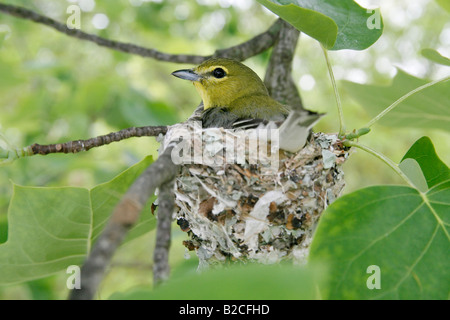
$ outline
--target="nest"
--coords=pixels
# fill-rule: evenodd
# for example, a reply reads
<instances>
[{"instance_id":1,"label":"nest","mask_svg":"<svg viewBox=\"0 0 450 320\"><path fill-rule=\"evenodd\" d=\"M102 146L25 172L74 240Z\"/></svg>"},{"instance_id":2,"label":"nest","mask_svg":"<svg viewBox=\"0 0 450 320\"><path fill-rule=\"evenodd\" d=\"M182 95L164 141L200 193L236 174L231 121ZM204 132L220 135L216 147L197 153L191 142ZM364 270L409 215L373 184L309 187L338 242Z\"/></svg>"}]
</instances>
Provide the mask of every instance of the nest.
<instances>
[{"instance_id":1,"label":"nest","mask_svg":"<svg viewBox=\"0 0 450 320\"><path fill-rule=\"evenodd\" d=\"M195 251L199 258L200 268L228 261L254 261L266 264L278 263L283 260L291 260L297 263L305 262L314 231L322 212L340 195L345 183L342 165L349 155L336 135L320 133L311 134L304 148L296 153L273 149L273 144L251 130L236 132L219 128L207 129L183 125L178 125L170 129L163 141L163 146L176 140L180 143L179 136L184 136L184 144L176 150L177 155L182 148L185 154L182 158L180 171L175 183L176 208L175 217L180 228L187 233L189 239L183 242L188 250ZM235 155L245 155L245 159L238 156L231 162L228 158L231 140L235 141L231 145ZM273 152L252 152L256 147ZM236 134L242 140L236 144Z\"/></svg>"}]
</instances>

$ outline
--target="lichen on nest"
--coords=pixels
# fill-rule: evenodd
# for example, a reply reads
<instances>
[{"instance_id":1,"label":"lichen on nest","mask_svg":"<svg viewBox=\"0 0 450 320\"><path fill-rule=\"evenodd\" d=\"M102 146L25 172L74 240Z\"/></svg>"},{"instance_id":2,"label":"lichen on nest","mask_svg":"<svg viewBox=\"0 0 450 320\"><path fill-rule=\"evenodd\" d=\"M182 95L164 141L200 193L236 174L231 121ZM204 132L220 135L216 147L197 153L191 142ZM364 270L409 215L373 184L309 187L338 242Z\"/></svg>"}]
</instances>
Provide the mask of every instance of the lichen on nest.
<instances>
[{"instance_id":1,"label":"lichen on nest","mask_svg":"<svg viewBox=\"0 0 450 320\"><path fill-rule=\"evenodd\" d=\"M267 264L279 262L283 260L292 260L297 263L305 262L316 225L323 210L340 195L345 184L342 165L349 155L335 134L315 133L311 134L304 148L296 153L283 151L251 152L252 147L259 146L259 150L266 149L265 141L260 139L261 135L248 133L252 130L239 132L245 136L240 143L236 143L236 132L217 128L211 129L201 129L190 127L183 127L191 133L196 131L184 149L193 152L194 156L183 162L175 183L176 208L175 217L182 230L187 232L189 239L183 242L188 250L195 250L199 258L200 268L227 261L254 261ZM227 150L229 139L235 139L231 146L237 154L245 152L245 159L238 159L233 162L227 161ZM177 127L174 133L169 131L163 142L163 146L180 134ZM191 161L200 158L207 161ZM273 163L276 159L275 169Z\"/></svg>"}]
</instances>

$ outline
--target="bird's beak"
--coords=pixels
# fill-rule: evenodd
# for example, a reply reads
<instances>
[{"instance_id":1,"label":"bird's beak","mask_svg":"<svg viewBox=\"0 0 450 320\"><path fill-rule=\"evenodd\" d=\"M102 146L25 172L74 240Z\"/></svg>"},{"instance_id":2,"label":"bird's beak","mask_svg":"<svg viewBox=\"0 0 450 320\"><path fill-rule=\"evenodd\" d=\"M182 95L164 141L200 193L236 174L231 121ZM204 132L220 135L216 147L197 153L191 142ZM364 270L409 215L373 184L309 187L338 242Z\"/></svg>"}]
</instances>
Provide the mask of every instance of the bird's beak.
<instances>
[{"instance_id":1,"label":"bird's beak","mask_svg":"<svg viewBox=\"0 0 450 320\"><path fill-rule=\"evenodd\" d=\"M185 69L181 70L178 70L173 72L172 75L179 78L192 81L199 81L202 77L196 73L191 69Z\"/></svg>"}]
</instances>

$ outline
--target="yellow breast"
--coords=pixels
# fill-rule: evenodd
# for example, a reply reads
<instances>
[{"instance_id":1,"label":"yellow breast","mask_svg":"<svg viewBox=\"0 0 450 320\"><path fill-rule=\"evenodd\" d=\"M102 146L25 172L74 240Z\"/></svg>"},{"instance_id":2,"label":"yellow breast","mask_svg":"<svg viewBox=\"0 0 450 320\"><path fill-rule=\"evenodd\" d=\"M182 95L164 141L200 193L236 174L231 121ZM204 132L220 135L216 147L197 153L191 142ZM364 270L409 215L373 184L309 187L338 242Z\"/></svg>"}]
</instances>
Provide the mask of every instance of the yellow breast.
<instances>
[{"instance_id":1,"label":"yellow breast","mask_svg":"<svg viewBox=\"0 0 450 320\"><path fill-rule=\"evenodd\" d=\"M204 87L200 82L195 82L193 83L195 87L202 99L204 107L204 111L212 106L211 101L210 95L208 94L206 89Z\"/></svg>"}]
</instances>

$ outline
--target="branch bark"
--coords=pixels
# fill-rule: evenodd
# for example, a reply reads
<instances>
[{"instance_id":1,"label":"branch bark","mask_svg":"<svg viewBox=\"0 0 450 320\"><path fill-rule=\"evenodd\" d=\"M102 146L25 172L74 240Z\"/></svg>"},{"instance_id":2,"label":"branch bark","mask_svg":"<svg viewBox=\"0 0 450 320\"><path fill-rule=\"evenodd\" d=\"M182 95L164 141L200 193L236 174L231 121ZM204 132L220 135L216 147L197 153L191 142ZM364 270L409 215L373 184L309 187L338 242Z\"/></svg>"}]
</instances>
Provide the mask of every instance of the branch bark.
<instances>
[{"instance_id":1,"label":"branch bark","mask_svg":"<svg viewBox=\"0 0 450 320\"><path fill-rule=\"evenodd\" d=\"M170 271L169 258L169 251L171 240L171 227L175 201L174 194L174 179L161 185L158 195L158 211L157 215L158 219L157 226L156 242L154 251L153 279L154 285L158 285L160 284L169 278Z\"/></svg>"},{"instance_id":2,"label":"branch bark","mask_svg":"<svg viewBox=\"0 0 450 320\"><path fill-rule=\"evenodd\" d=\"M61 23L53 19L23 7L0 3L0 11L13 16L45 25L65 34L69 36L95 43L100 46L127 53L155 59L160 61L177 63L200 64L214 55L208 55L204 56L200 55L174 54L165 53L151 48L147 48L133 44L116 41L103 38L96 35L87 33L77 29L69 29L66 24ZM267 31L242 44L225 49L217 50L214 56L227 57L233 58L241 61L258 54L272 47L277 38L282 22L276 21Z\"/></svg>"},{"instance_id":3,"label":"branch bark","mask_svg":"<svg viewBox=\"0 0 450 320\"><path fill-rule=\"evenodd\" d=\"M298 90L292 77L292 65L296 47L300 34L298 30L286 22L281 20L281 30L272 51L270 60L266 72L264 82L272 97L276 100L291 107L295 110L304 110L302 101Z\"/></svg>"},{"instance_id":4,"label":"branch bark","mask_svg":"<svg viewBox=\"0 0 450 320\"><path fill-rule=\"evenodd\" d=\"M31 155L47 155L53 153L76 153L89 150L96 147L107 145L113 142L116 142L133 137L152 136L157 136L160 134L164 134L168 131L168 126L147 126L143 127L133 127L93 138L85 140L80 140L70 141L65 143L44 145L36 144L36 143L30 146L32 153Z\"/></svg>"},{"instance_id":5,"label":"branch bark","mask_svg":"<svg viewBox=\"0 0 450 320\"><path fill-rule=\"evenodd\" d=\"M180 63L188 63L199 64L212 56L205 56L178 54L180 55L164 53L154 49L142 47L134 44L127 43L106 39L93 34L90 34L77 29L69 29L66 24L61 23L53 19L35 12L31 10L18 6L0 3L0 11L11 15L17 17L33 21L34 22L45 25L65 34L69 36L95 43L100 46L106 47L123 52L156 59L162 61Z\"/></svg>"},{"instance_id":6,"label":"branch bark","mask_svg":"<svg viewBox=\"0 0 450 320\"><path fill-rule=\"evenodd\" d=\"M267 50L273 46L278 38L283 25L283 20L277 19L267 31L263 33L258 35L251 39L241 44L231 47L224 49L216 50L213 57L220 57L234 59L239 61L243 61L250 57L255 56Z\"/></svg>"}]
</instances>

